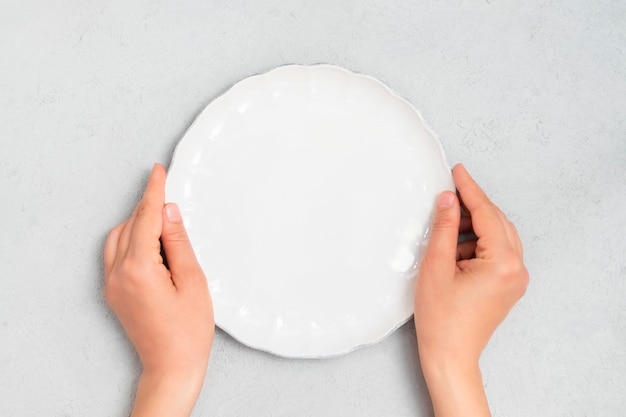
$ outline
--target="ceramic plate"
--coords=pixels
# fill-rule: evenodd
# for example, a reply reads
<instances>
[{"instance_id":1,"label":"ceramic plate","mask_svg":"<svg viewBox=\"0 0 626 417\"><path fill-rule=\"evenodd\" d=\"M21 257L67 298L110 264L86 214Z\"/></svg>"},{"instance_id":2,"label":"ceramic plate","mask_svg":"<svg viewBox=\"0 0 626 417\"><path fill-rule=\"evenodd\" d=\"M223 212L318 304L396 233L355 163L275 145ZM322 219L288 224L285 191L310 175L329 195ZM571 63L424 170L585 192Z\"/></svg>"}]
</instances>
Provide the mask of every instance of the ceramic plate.
<instances>
[{"instance_id":1,"label":"ceramic plate","mask_svg":"<svg viewBox=\"0 0 626 417\"><path fill-rule=\"evenodd\" d=\"M321 357L337 355L380 340L409 319L413 311L413 288L416 269L428 232L436 196L444 189L454 190L450 172L440 145L413 107L374 78L327 65L305 66L289 65L241 81L211 103L202 112L178 144L169 172L166 190L167 199L179 204L195 251L207 277L214 304L216 324L244 344L285 357Z\"/></svg>"}]
</instances>

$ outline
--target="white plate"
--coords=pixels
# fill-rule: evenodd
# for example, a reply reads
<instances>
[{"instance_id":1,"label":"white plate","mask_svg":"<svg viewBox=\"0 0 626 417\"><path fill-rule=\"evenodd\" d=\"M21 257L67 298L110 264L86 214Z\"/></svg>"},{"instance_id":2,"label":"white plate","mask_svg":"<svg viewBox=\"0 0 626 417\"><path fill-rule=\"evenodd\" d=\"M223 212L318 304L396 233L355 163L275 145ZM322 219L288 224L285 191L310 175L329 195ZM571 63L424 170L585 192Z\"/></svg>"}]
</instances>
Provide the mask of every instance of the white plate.
<instances>
[{"instance_id":1,"label":"white plate","mask_svg":"<svg viewBox=\"0 0 626 417\"><path fill-rule=\"evenodd\" d=\"M168 176L166 191L167 199L180 205L195 252L208 278L214 304L216 324L244 344L285 357L321 357L337 355L380 340L409 319L413 311L413 289L416 266L427 236L436 197L443 189L455 189L440 144L411 106L376 79L329 65L303 66L289 65L241 81L205 108L178 144Z\"/></svg>"}]
</instances>

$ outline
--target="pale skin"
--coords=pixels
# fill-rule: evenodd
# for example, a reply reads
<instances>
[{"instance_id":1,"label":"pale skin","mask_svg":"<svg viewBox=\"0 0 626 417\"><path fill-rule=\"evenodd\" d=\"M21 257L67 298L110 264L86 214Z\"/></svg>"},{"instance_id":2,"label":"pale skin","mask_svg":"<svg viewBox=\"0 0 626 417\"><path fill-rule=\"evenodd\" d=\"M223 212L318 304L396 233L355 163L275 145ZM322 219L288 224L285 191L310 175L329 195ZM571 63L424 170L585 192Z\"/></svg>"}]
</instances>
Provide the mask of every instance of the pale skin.
<instances>
[{"instance_id":1,"label":"pale skin","mask_svg":"<svg viewBox=\"0 0 626 417\"><path fill-rule=\"evenodd\" d=\"M468 215L461 216L461 203L455 194L448 191L441 194L437 202L431 237L419 270L415 291L415 321L420 361L437 417L490 416L478 361L481 353L495 330L525 291L529 276L523 263L522 246L515 228L489 199L460 164L453 169L454 181ZM203 385L214 333L213 309L206 279L195 257L177 206L173 203L165 204L164 190L166 174L164 167L158 164L153 169L143 196L130 218L110 231L105 246L105 296L139 355L143 367L131 416L190 416ZM458 244L459 232L473 231L478 239ZM161 248L165 254L168 267L164 265Z\"/></svg>"},{"instance_id":2,"label":"pale skin","mask_svg":"<svg viewBox=\"0 0 626 417\"><path fill-rule=\"evenodd\" d=\"M498 207L491 202L461 164L453 168L453 180L469 216L461 216L461 203L453 192L442 192L437 202L430 240L420 266L415 291L415 320L419 354L424 375L437 417L462 416L470 417L490 416L478 361L483 350L493 333L525 291L530 278L523 262L522 245L515 228ZM478 239L457 244L459 232L474 231Z\"/></svg>"},{"instance_id":3,"label":"pale skin","mask_svg":"<svg viewBox=\"0 0 626 417\"><path fill-rule=\"evenodd\" d=\"M155 164L143 197L129 219L110 232L105 245L105 298L117 316L141 360L143 368L137 390L132 416L189 416L202 388L214 332L213 310L206 279L196 259L184 228L178 208L172 204L164 205L165 168ZM169 269L165 267L160 252L161 244L166 255Z\"/></svg>"}]
</instances>

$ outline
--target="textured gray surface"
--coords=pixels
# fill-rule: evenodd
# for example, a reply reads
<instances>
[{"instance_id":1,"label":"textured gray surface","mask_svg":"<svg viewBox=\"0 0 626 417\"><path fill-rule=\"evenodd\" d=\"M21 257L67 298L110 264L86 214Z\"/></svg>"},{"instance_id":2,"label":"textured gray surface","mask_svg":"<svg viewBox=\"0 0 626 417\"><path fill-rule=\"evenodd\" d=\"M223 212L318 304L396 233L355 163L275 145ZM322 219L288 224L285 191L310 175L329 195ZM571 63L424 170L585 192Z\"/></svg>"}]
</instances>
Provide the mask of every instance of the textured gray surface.
<instances>
[{"instance_id":1,"label":"textured gray surface","mask_svg":"<svg viewBox=\"0 0 626 417\"><path fill-rule=\"evenodd\" d=\"M441 139L452 164L462 160L517 225L524 242L531 283L527 294L497 333L482 358L485 382L494 414L512 416L619 416L626 410L626 242L626 122L626 6L620 1L553 1L529 2L450 0L412 1L185 1L3 1L0 16L0 176L2 227L0 254L0 416L118 416L127 414L140 367L131 347L103 301L101 253L106 232L131 212L153 161L168 163L177 140L204 105L238 79L286 63L331 63L376 76L414 104ZM409 323L380 344L339 358L317 361L285 360L250 350L218 331L207 379L195 416L427 416L432 413L415 354L414 328Z\"/></svg>"}]
</instances>

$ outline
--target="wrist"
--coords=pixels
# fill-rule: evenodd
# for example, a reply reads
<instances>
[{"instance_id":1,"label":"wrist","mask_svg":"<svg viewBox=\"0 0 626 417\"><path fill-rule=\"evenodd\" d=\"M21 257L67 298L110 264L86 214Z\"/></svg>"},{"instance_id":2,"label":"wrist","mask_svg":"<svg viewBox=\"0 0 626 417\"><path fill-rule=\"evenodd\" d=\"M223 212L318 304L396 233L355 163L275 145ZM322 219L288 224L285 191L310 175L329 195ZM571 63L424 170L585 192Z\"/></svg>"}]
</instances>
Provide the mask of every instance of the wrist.
<instances>
[{"instance_id":1,"label":"wrist","mask_svg":"<svg viewBox=\"0 0 626 417\"><path fill-rule=\"evenodd\" d=\"M457 381L475 381L480 380L482 385L482 374L479 365L477 361L471 361L456 359L446 359L437 357L425 356L420 355L420 361L423 374L426 381L429 385L438 384L447 384Z\"/></svg>"},{"instance_id":2,"label":"wrist","mask_svg":"<svg viewBox=\"0 0 626 417\"><path fill-rule=\"evenodd\" d=\"M470 356L460 356L429 352L420 346L420 360L423 373L433 404L435 416L456 416L461 415L475 417L483 417L490 416L489 409L486 398L478 359L474 359Z\"/></svg>"},{"instance_id":3,"label":"wrist","mask_svg":"<svg viewBox=\"0 0 626 417\"><path fill-rule=\"evenodd\" d=\"M140 377L132 417L153 416L177 416L186 417L190 415L194 407L203 385L206 368L195 370L169 370L149 368L145 368Z\"/></svg>"},{"instance_id":4,"label":"wrist","mask_svg":"<svg viewBox=\"0 0 626 417\"><path fill-rule=\"evenodd\" d=\"M418 344L419 357L422 369L424 373L441 374L462 374L479 371L479 367L478 358L465 352L462 354L451 352L447 352L439 350L428 349Z\"/></svg>"}]
</instances>

